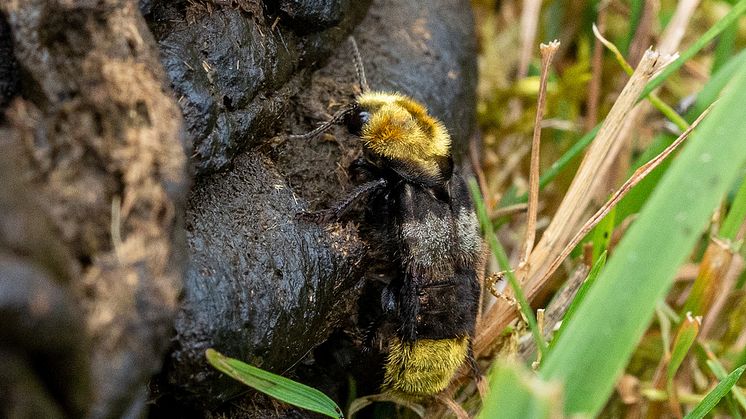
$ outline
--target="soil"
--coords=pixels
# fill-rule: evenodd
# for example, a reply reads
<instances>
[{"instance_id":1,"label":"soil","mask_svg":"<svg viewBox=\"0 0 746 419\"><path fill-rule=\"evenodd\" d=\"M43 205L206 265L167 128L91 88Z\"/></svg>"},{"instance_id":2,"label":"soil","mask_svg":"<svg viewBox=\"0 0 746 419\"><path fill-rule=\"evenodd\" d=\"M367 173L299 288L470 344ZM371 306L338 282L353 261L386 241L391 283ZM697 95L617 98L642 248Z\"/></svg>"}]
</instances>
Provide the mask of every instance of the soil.
<instances>
[{"instance_id":1,"label":"soil","mask_svg":"<svg viewBox=\"0 0 746 419\"><path fill-rule=\"evenodd\" d=\"M353 186L345 169L360 151L360 143L340 129L306 142L287 140L287 134L306 132L356 95L355 71L344 39L354 30L372 89L401 91L423 102L449 127L457 154L465 149L474 122L475 42L468 2L429 0L421 4L399 0L354 1L164 0L29 1L0 4L0 53L11 58L0 63L0 137L2 178L15 180L0 187L0 263L9 281L0 285L0 311L3 321L0 412L11 417L31 412L47 417L137 417L155 402L152 416L166 415L179 406L210 416L206 409L228 417L306 417L252 394L219 409L218 405L244 389L207 366L203 353L209 347L290 377L303 364L304 378L343 401L347 376L307 376L316 362L328 365L334 358L313 349L334 347L336 340L357 344L346 332L355 313L371 244L359 238L356 223L317 225L297 220L297 212L328 207ZM49 340L32 339L45 330ZM69 385L60 391L60 376Z\"/></svg>"}]
</instances>

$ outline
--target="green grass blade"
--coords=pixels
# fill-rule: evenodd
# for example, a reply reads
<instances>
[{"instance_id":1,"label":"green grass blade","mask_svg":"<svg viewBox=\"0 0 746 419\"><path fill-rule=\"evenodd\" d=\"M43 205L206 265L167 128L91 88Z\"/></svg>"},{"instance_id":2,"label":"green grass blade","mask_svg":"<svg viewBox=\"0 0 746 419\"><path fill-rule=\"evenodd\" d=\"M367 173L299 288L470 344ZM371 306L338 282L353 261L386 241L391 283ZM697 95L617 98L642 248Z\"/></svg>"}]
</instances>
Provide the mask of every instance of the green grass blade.
<instances>
[{"instance_id":1,"label":"green grass blade","mask_svg":"<svg viewBox=\"0 0 746 419\"><path fill-rule=\"evenodd\" d=\"M589 234L591 238L593 247L592 250L592 260L595 265L601 254L606 252L611 241L614 230L616 226L616 207L613 207L610 211Z\"/></svg>"},{"instance_id":2,"label":"green grass blade","mask_svg":"<svg viewBox=\"0 0 746 419\"><path fill-rule=\"evenodd\" d=\"M226 356L210 348L206 350L205 354L208 361L214 368L242 383L276 399L295 406L335 418L344 418L342 412L335 402L318 390L305 385L247 364L235 359Z\"/></svg>"},{"instance_id":3,"label":"green grass blade","mask_svg":"<svg viewBox=\"0 0 746 419\"><path fill-rule=\"evenodd\" d=\"M716 73L708 80L697 96L695 104L686 114L686 118L689 122L693 121L709 107L717 98L725 86L732 78L736 71L746 65L746 49L732 58ZM623 220L630 215L638 212L673 160L667 159L644 179L624 197L617 207L617 220ZM651 144L634 162L630 172L638 168L660 153L676 139L676 135L664 134L657 135Z\"/></svg>"},{"instance_id":4,"label":"green grass blade","mask_svg":"<svg viewBox=\"0 0 746 419\"><path fill-rule=\"evenodd\" d=\"M629 53L629 50L641 20L644 8L645 0L631 0L630 3L630 19L629 17L630 26L626 35L620 43L620 48L625 54Z\"/></svg>"},{"instance_id":5,"label":"green grass blade","mask_svg":"<svg viewBox=\"0 0 746 419\"><path fill-rule=\"evenodd\" d=\"M726 370L720 361L716 358L711 358L706 361L706 363L717 379L722 380L726 378L727 374ZM731 390L732 394L745 411L746 409L746 398L737 388L733 387Z\"/></svg>"},{"instance_id":6,"label":"green grass blade","mask_svg":"<svg viewBox=\"0 0 746 419\"><path fill-rule=\"evenodd\" d=\"M665 302L660 302L656 307L656 316L658 321L663 348L671 348L671 319L665 314L663 307Z\"/></svg>"},{"instance_id":7,"label":"green grass blade","mask_svg":"<svg viewBox=\"0 0 746 419\"><path fill-rule=\"evenodd\" d=\"M541 190L548 184L572 161L582 153L585 149L594 139L600 128L601 124L599 124L583 136L541 175L539 185ZM722 75L710 89L705 88L697 101L696 109L702 109L691 120L695 119L701 113L714 101L717 95L741 62L740 60L746 60L746 51L744 51L729 62L728 71L721 71ZM512 188L504 196L501 206L506 206L527 201L527 193L517 196ZM675 122L680 129L685 129L685 121L669 107L670 111L661 110L670 120ZM668 106L658 99L658 107ZM676 140L673 135L671 141ZM656 152L649 157L656 156ZM708 82L709 85L714 83ZM646 95L640 96L644 98ZM666 147L664 145L661 150Z\"/></svg>"},{"instance_id":8,"label":"green grass blade","mask_svg":"<svg viewBox=\"0 0 746 419\"><path fill-rule=\"evenodd\" d=\"M731 57L735 48L738 32L738 26L735 22L728 26L722 33L718 39L714 54L713 63L711 69L711 73L714 73L720 69Z\"/></svg>"},{"instance_id":9,"label":"green grass blade","mask_svg":"<svg viewBox=\"0 0 746 419\"><path fill-rule=\"evenodd\" d=\"M733 398L726 398L726 403L730 412L732 419L742 419L742 416L737 406L733 400Z\"/></svg>"},{"instance_id":10,"label":"green grass blade","mask_svg":"<svg viewBox=\"0 0 746 419\"><path fill-rule=\"evenodd\" d=\"M738 231L746 218L746 178L744 178L734 199L730 209L723 223L719 232L720 237L731 240L735 240Z\"/></svg>"},{"instance_id":11,"label":"green grass blade","mask_svg":"<svg viewBox=\"0 0 746 419\"><path fill-rule=\"evenodd\" d=\"M700 324L699 319L691 317L690 313L687 313L687 315L680 327L675 338L671 354L671 358L667 368L667 378L670 383L675 376L680 366L694 343L699 332Z\"/></svg>"},{"instance_id":12,"label":"green grass blade","mask_svg":"<svg viewBox=\"0 0 746 419\"><path fill-rule=\"evenodd\" d=\"M741 353L738 356L736 360L736 365L741 365L746 364L746 346L745 346L741 349Z\"/></svg>"},{"instance_id":13,"label":"green grass blade","mask_svg":"<svg viewBox=\"0 0 746 419\"><path fill-rule=\"evenodd\" d=\"M684 419L700 419L705 417L731 389L736 383L746 368L745 364L732 372L724 379L711 391L704 398L693 410L686 415Z\"/></svg>"},{"instance_id":14,"label":"green grass blade","mask_svg":"<svg viewBox=\"0 0 746 419\"><path fill-rule=\"evenodd\" d=\"M519 304L521 312L526 319L535 342L540 356L546 351L547 345L544 340L531 307L522 290L513 272L508 258L504 249L497 239L491 222L488 215L476 181L473 178L469 180L469 189L475 204L477 215L480 221L483 231L484 236L493 254L497 260L500 267L504 272Z\"/></svg>"},{"instance_id":15,"label":"green grass blade","mask_svg":"<svg viewBox=\"0 0 746 419\"><path fill-rule=\"evenodd\" d=\"M674 160L672 157L664 161L647 176L634 188L625 196L617 206L617 219L622 220L633 214L638 213L646 201ZM657 155L676 140L676 136L665 133L657 135L648 147L635 161L630 169L631 173Z\"/></svg>"},{"instance_id":16,"label":"green grass blade","mask_svg":"<svg viewBox=\"0 0 746 419\"><path fill-rule=\"evenodd\" d=\"M511 419L522 419L526 418L539 419L561 417L561 388L557 385L543 382L530 372L518 362L508 362L501 360L494 365L490 373L490 391L486 397L481 411L477 418L484 419L500 418Z\"/></svg>"},{"instance_id":17,"label":"green grass blade","mask_svg":"<svg viewBox=\"0 0 746 419\"><path fill-rule=\"evenodd\" d=\"M650 80L639 96L638 101L642 100L658 87L672 74L682 67L684 63L694 56L712 40L726 29L742 15L746 10L746 0L742 0L733 6L729 13L714 25L704 34L696 40L694 44L683 53L673 62L654 78Z\"/></svg>"},{"instance_id":18,"label":"green grass blade","mask_svg":"<svg viewBox=\"0 0 746 419\"><path fill-rule=\"evenodd\" d=\"M565 386L565 408L567 414L580 413L597 414L603 406L650 321L657 303L667 292L678 268L688 255L708 223L712 212L735 180L746 159L746 126L743 122L743 105L746 101L746 66L734 76L724 92L718 104L693 134L640 213L639 217L626 234L574 316L575 320L570 324L540 368L541 377L561 380Z\"/></svg>"},{"instance_id":19,"label":"green grass blade","mask_svg":"<svg viewBox=\"0 0 746 419\"><path fill-rule=\"evenodd\" d=\"M709 107L717 98L725 86L732 78L735 73L746 64L746 48L732 58L716 72L714 72L697 96L695 103L691 110L686 113L686 118L690 121L692 121Z\"/></svg>"},{"instance_id":20,"label":"green grass blade","mask_svg":"<svg viewBox=\"0 0 746 419\"><path fill-rule=\"evenodd\" d=\"M685 131L688 127L688 123L677 113L677 111L667 104L654 93L652 91L647 97L648 101L670 121L676 125L681 131ZM622 68L630 77L633 74L634 70L630 64L626 60L620 50L611 42L607 40L597 32L598 39L611 51Z\"/></svg>"},{"instance_id":21,"label":"green grass blade","mask_svg":"<svg viewBox=\"0 0 746 419\"><path fill-rule=\"evenodd\" d=\"M607 252L605 250L598 258L591 269L586 279L578 291L564 316L559 328L555 334L550 344L550 350L554 347L559 337L564 331L572 319L575 312L582 302L587 294L588 290L593 286L601 270L605 265L607 256Z\"/></svg>"},{"instance_id":22,"label":"green grass blade","mask_svg":"<svg viewBox=\"0 0 746 419\"><path fill-rule=\"evenodd\" d=\"M593 140L600 129L601 124L600 123L582 137L556 161L549 168L540 178L540 186L543 188L549 183L575 158L579 156L582 152Z\"/></svg>"}]
</instances>

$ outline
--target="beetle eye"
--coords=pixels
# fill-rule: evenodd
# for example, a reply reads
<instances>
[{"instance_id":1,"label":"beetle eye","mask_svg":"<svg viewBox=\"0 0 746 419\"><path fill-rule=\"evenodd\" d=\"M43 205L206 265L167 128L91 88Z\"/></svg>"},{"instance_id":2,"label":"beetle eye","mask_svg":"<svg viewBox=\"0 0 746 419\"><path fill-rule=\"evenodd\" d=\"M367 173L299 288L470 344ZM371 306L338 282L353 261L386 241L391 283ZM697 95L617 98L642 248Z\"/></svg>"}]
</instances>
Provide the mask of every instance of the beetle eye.
<instances>
[{"instance_id":1,"label":"beetle eye","mask_svg":"<svg viewBox=\"0 0 746 419\"><path fill-rule=\"evenodd\" d=\"M370 114L369 112L356 107L345 117L345 123L350 133L358 136L361 135L362 128L364 124L368 122L370 118Z\"/></svg>"}]
</instances>

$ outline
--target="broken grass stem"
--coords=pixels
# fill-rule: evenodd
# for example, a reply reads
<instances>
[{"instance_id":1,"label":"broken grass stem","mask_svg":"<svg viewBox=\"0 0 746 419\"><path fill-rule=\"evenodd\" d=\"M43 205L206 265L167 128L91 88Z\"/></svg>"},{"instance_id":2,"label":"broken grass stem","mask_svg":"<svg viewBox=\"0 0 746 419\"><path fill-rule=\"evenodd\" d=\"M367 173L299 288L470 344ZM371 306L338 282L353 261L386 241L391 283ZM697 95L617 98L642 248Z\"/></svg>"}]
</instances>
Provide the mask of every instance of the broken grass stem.
<instances>
[{"instance_id":1,"label":"broken grass stem","mask_svg":"<svg viewBox=\"0 0 746 419\"><path fill-rule=\"evenodd\" d=\"M686 130L689 124L671 107L658 97L652 90L646 97L653 106L682 131ZM611 42L602 36L595 24L592 27L593 32L597 39L613 53L617 61L626 73L630 76L633 72L633 69L616 46Z\"/></svg>"},{"instance_id":2,"label":"broken grass stem","mask_svg":"<svg viewBox=\"0 0 746 419\"><path fill-rule=\"evenodd\" d=\"M536 115L533 135L530 168L529 189L528 212L525 238L521 254L519 269L524 272L525 264L533 247L536 235L536 226L538 207L539 181L540 150L541 138L541 125L545 109L547 80L550 66L554 56L560 45L559 41L555 40L548 44L540 44L542 68L541 69L540 86L537 103Z\"/></svg>"},{"instance_id":3,"label":"broken grass stem","mask_svg":"<svg viewBox=\"0 0 746 419\"><path fill-rule=\"evenodd\" d=\"M583 226L570 241L552 263L549 268L545 273L540 282L546 281L562 262L588 233L592 228L596 226L623 197L635 186L651 172L683 142L709 112L712 107L711 105L707 110L700 115L685 132L680 135L676 140L659 154L648 162L636 170L633 174L612 196Z\"/></svg>"},{"instance_id":4,"label":"broken grass stem","mask_svg":"<svg viewBox=\"0 0 746 419\"><path fill-rule=\"evenodd\" d=\"M541 238L530 254L528 264L529 275L522 285L530 299L535 297L547 282L541 280L550 263L581 225L582 213L592 198L603 186L603 179L612 163L617 157L621 144L615 141L626 117L635 104L640 92L650 78L661 70L668 63L655 52L649 51L643 56L637 69L625 86L599 130L595 140L589 148L578 169L570 187ZM485 311L474 343L475 353L481 354L489 350L505 326L515 319L515 311L502 305L495 304Z\"/></svg>"}]
</instances>

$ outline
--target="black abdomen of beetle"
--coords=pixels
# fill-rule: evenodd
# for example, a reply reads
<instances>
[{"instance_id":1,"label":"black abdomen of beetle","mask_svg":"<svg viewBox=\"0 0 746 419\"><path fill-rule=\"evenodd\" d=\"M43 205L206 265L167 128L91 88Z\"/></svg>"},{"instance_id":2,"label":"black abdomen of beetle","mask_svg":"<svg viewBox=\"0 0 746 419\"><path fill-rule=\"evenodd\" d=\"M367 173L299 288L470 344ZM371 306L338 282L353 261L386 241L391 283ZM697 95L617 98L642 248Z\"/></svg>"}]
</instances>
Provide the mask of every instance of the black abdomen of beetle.
<instances>
[{"instance_id":1,"label":"black abdomen of beetle","mask_svg":"<svg viewBox=\"0 0 746 419\"><path fill-rule=\"evenodd\" d=\"M398 303L401 337L405 342L420 339L446 339L473 336L480 290L475 267L481 252L481 243L476 216L463 178L458 174L453 175L447 187L449 199L444 202L426 188L406 183L400 189L398 202L400 218L397 223L400 229L399 236L406 259L402 261L404 273L399 291Z\"/></svg>"}]
</instances>

